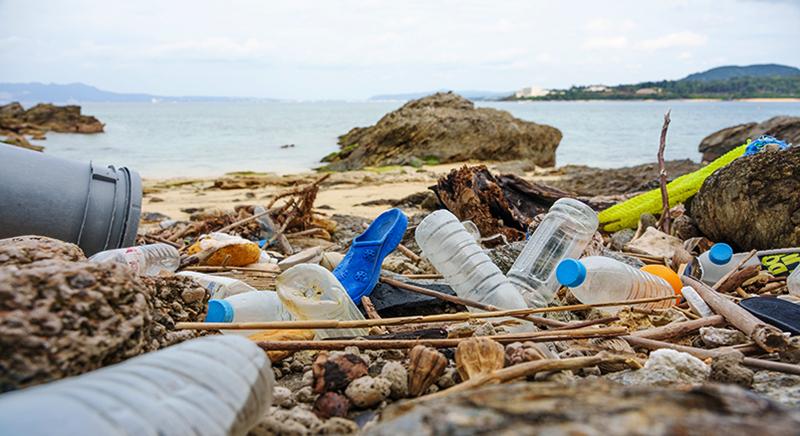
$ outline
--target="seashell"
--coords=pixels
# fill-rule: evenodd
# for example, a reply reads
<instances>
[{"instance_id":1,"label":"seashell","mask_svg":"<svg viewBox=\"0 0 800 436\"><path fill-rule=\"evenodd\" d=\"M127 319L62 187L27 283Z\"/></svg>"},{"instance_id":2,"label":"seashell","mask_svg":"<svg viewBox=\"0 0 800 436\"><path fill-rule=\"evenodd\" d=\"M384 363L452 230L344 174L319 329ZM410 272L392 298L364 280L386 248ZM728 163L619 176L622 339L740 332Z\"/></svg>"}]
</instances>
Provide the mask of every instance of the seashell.
<instances>
[{"instance_id":1,"label":"seashell","mask_svg":"<svg viewBox=\"0 0 800 436\"><path fill-rule=\"evenodd\" d=\"M589 340L589 344L599 349L609 351L614 354L629 355L634 356L635 352L628 342L620 338L594 338ZM622 371L629 368L629 365L625 363L601 363L598 366L603 373L615 372Z\"/></svg>"},{"instance_id":2,"label":"seashell","mask_svg":"<svg viewBox=\"0 0 800 436\"><path fill-rule=\"evenodd\" d=\"M476 337L460 342L455 353L456 368L463 381L465 381L473 377L487 374L495 370L503 368L505 360L505 356L504 347L499 343L493 340L483 337Z\"/></svg>"},{"instance_id":3,"label":"seashell","mask_svg":"<svg viewBox=\"0 0 800 436\"><path fill-rule=\"evenodd\" d=\"M538 360L551 359L557 359L560 357L548 349L546 345L540 343L528 342L523 343L517 342L507 345L505 351L506 359L510 365L515 365L521 363Z\"/></svg>"},{"instance_id":4,"label":"seashell","mask_svg":"<svg viewBox=\"0 0 800 436\"><path fill-rule=\"evenodd\" d=\"M417 345L409 352L408 388L408 392L411 397L416 397L427 391L430 386L443 374L448 362L447 358L440 352L432 348L421 345Z\"/></svg>"}]
</instances>

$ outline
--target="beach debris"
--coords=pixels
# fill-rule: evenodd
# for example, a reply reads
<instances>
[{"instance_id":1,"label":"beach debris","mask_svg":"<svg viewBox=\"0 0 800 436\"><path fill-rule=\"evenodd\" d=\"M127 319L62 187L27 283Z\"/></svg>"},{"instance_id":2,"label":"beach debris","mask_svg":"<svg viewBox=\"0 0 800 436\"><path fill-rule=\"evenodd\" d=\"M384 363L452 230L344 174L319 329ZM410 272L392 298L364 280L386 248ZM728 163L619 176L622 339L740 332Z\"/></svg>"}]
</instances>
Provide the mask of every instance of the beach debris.
<instances>
[{"instance_id":1,"label":"beach debris","mask_svg":"<svg viewBox=\"0 0 800 436\"><path fill-rule=\"evenodd\" d=\"M666 258L671 259L677 250L683 250L683 242L678 238L660 231L653 227L648 227L642 235L626 244L624 248L631 252L659 258Z\"/></svg>"},{"instance_id":2,"label":"beach debris","mask_svg":"<svg viewBox=\"0 0 800 436\"><path fill-rule=\"evenodd\" d=\"M448 364L448 359L440 352L433 348L427 347L423 345L417 345L409 352L408 375L408 394L412 397L416 397L425 393L428 389L443 373Z\"/></svg>"},{"instance_id":3,"label":"beach debris","mask_svg":"<svg viewBox=\"0 0 800 436\"><path fill-rule=\"evenodd\" d=\"M698 148L704 162L709 162L750 139L754 139L764 135L770 135L784 140L789 143L800 144L800 117L794 116L776 116L759 123L752 122L724 128L707 136L700 142Z\"/></svg>"},{"instance_id":4,"label":"beach debris","mask_svg":"<svg viewBox=\"0 0 800 436\"><path fill-rule=\"evenodd\" d=\"M382 402L390 395L392 383L391 381L381 377L373 377L366 375L355 380L350 383L345 390L345 394L352 402L356 406L362 408L368 408L376 405Z\"/></svg>"},{"instance_id":5,"label":"beach debris","mask_svg":"<svg viewBox=\"0 0 800 436\"><path fill-rule=\"evenodd\" d=\"M328 163L327 168L334 170L350 170L373 166L458 162L471 159L490 160L502 159L506 160L525 159L539 166L552 166L555 162L555 151L561 139L561 131L550 126L521 120L504 111L488 108L476 108L471 101L451 92L441 92L411 101L380 119L375 125L368 127L356 127L339 137L340 150L325 157L323 161Z\"/></svg>"},{"instance_id":6,"label":"beach debris","mask_svg":"<svg viewBox=\"0 0 800 436\"><path fill-rule=\"evenodd\" d=\"M187 254L198 257L201 265L212 266L245 266L258 262L261 255L261 251L257 244L240 237L217 232L200 236L199 240L188 248Z\"/></svg>"},{"instance_id":7,"label":"beach debris","mask_svg":"<svg viewBox=\"0 0 800 436\"><path fill-rule=\"evenodd\" d=\"M468 380L472 377L485 375L504 366L505 356L505 351L503 345L490 339L481 337L476 337L459 343L455 354L456 368L462 380Z\"/></svg>"},{"instance_id":8,"label":"beach debris","mask_svg":"<svg viewBox=\"0 0 800 436\"><path fill-rule=\"evenodd\" d=\"M771 249L800 246L800 229L797 225L796 205L800 202L800 189L796 189L800 181L800 147L795 146L782 151L766 152L738 160L716 173L706 181L691 203L690 213L697 223L699 229L712 240L725 241L744 250L757 249Z\"/></svg>"}]
</instances>

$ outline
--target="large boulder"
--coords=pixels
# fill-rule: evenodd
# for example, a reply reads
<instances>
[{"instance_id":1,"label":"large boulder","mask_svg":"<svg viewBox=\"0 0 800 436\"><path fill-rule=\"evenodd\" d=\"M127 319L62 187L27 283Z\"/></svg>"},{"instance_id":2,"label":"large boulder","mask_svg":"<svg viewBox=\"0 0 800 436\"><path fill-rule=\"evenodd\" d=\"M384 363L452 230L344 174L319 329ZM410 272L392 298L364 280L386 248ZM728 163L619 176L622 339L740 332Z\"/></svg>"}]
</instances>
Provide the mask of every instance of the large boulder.
<instances>
[{"instance_id":1,"label":"large boulder","mask_svg":"<svg viewBox=\"0 0 800 436\"><path fill-rule=\"evenodd\" d=\"M189 278L173 275L162 277L136 277L127 267L117 264L98 264L87 261L76 245L34 236L0 240L0 350L0 393L83 373L198 336L198 332L173 329L177 321L202 321L208 296L203 288Z\"/></svg>"},{"instance_id":2,"label":"large boulder","mask_svg":"<svg viewBox=\"0 0 800 436\"><path fill-rule=\"evenodd\" d=\"M770 135L790 143L800 144L800 117L786 116L777 116L760 123L753 122L738 125L722 129L709 135L702 140L698 148L702 155L703 161L709 162L738 146L745 143L749 139L754 139L765 134Z\"/></svg>"},{"instance_id":3,"label":"large boulder","mask_svg":"<svg viewBox=\"0 0 800 436\"><path fill-rule=\"evenodd\" d=\"M65 133L100 133L104 131L104 124L94 117L81 114L81 107L76 105L59 106L45 103L36 105L26 110L17 101L0 107L0 135L7 135L12 132L21 135L33 135L35 139L43 139L44 133L50 131Z\"/></svg>"},{"instance_id":4,"label":"large boulder","mask_svg":"<svg viewBox=\"0 0 800 436\"><path fill-rule=\"evenodd\" d=\"M733 385L706 385L694 388L662 388L638 386L627 387L602 381L584 381L568 385L551 383L526 383L506 384L475 389L428 401L393 405L383 411L382 422L367 429L366 435L388 435L407 434L422 435L445 434L469 435L484 434L610 435L647 434L652 435L697 434L796 434L800 419L800 412L771 401Z\"/></svg>"},{"instance_id":5,"label":"large boulder","mask_svg":"<svg viewBox=\"0 0 800 436\"><path fill-rule=\"evenodd\" d=\"M703 233L713 240L731 243L743 250L800 246L800 145L781 151L766 151L752 156L742 157L717 171L707 178L690 204L690 213Z\"/></svg>"},{"instance_id":6,"label":"large boulder","mask_svg":"<svg viewBox=\"0 0 800 436\"><path fill-rule=\"evenodd\" d=\"M443 163L464 161L472 159L494 161L526 159L540 166L553 166L555 162L555 152L562 136L561 132L553 127L517 119L508 112L489 108L475 108L472 102L451 92L436 94L406 103L401 108L386 115L373 126L364 128L355 128L339 138L340 151L326 157L323 161L329 162L329 168L335 170L359 169L368 166L398 165L431 162Z\"/></svg>"}]
</instances>

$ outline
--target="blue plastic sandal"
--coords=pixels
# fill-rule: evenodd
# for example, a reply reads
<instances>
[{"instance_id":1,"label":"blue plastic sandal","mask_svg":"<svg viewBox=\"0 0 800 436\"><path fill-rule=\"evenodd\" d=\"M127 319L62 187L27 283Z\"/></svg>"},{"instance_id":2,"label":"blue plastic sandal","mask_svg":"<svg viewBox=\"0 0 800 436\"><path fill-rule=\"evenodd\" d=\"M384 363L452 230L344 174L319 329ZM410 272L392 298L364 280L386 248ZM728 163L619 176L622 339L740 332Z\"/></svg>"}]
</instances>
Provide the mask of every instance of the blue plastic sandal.
<instances>
[{"instance_id":1,"label":"blue plastic sandal","mask_svg":"<svg viewBox=\"0 0 800 436\"><path fill-rule=\"evenodd\" d=\"M393 208L383 213L372 222L365 232L354 239L348 252L339 265L334 269L333 273L345 288L349 295L356 304L360 304L361 297L370 294L379 279L382 263L385 257L394 250L401 242L407 227L408 219L399 209Z\"/></svg>"}]
</instances>

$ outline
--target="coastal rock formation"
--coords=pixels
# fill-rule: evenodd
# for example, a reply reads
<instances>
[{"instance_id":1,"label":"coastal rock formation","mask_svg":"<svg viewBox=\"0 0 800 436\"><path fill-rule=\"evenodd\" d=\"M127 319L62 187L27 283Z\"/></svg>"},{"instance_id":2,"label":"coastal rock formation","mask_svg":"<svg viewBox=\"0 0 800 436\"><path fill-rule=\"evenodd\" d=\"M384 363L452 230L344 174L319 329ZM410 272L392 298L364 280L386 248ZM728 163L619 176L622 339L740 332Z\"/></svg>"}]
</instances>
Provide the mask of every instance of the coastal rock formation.
<instances>
[{"instance_id":1,"label":"coastal rock formation","mask_svg":"<svg viewBox=\"0 0 800 436\"><path fill-rule=\"evenodd\" d=\"M335 170L349 170L372 166L455 162L473 159L492 161L527 159L540 166L553 166L555 162L555 151L562 137L561 132L556 128L514 118L509 112L488 108L475 108L472 102L451 92L436 94L406 103L401 108L386 115L373 126L364 128L358 127L339 137L340 151L326 157L322 160L329 163L328 168Z\"/></svg>"},{"instance_id":2,"label":"coastal rock formation","mask_svg":"<svg viewBox=\"0 0 800 436\"><path fill-rule=\"evenodd\" d=\"M746 142L747 138L754 139L761 135L767 134L790 143L800 144L800 117L784 116L777 116L760 123L753 122L738 125L722 129L709 135L702 140L698 148L702 155L703 161L711 161L719 157L728 151Z\"/></svg>"},{"instance_id":3,"label":"coastal rock formation","mask_svg":"<svg viewBox=\"0 0 800 436\"><path fill-rule=\"evenodd\" d=\"M590 167L582 165L567 165L554 171L555 175L562 176L547 183L553 186L580 195L589 196L629 194L659 188L659 173L658 164L654 162L635 166L609 169ZM665 166L669 180L694 171L702 166L687 159L666 161Z\"/></svg>"},{"instance_id":4,"label":"coastal rock formation","mask_svg":"<svg viewBox=\"0 0 800 436\"><path fill-rule=\"evenodd\" d=\"M0 355L0 393L83 373L198 336L197 332L173 330L176 321L202 321L208 297L204 289L188 278L177 276L157 277L134 277L126 267L116 264L97 264L83 260L83 255L76 246L45 238L24 237L0 241L0 349L4 350Z\"/></svg>"},{"instance_id":5,"label":"coastal rock formation","mask_svg":"<svg viewBox=\"0 0 800 436\"><path fill-rule=\"evenodd\" d=\"M10 144L41 151L41 146L31 145L23 135L29 135L36 139L44 139L45 132L50 131L64 133L102 133L105 125L96 118L92 116L81 115L81 107L76 105L58 106L46 103L38 104L26 110L17 102L13 102L0 107L0 136L6 136L5 142Z\"/></svg>"},{"instance_id":6,"label":"coastal rock formation","mask_svg":"<svg viewBox=\"0 0 800 436\"><path fill-rule=\"evenodd\" d=\"M425 434L551 434L558 435L581 434L614 435L637 434L661 435L686 434L794 434L800 422L800 412L785 407L733 385L706 385L691 389L674 389L636 386L628 387L601 381L591 382L585 381L571 385L552 383L519 383L480 388L421 403L392 405L383 414L383 422L366 430L367 435Z\"/></svg>"},{"instance_id":7,"label":"coastal rock formation","mask_svg":"<svg viewBox=\"0 0 800 436\"><path fill-rule=\"evenodd\" d=\"M717 171L709 177L691 202L689 210L701 231L712 240L728 242L743 250L791 247L800 245L800 147L795 146L783 151L762 152L753 156L742 157Z\"/></svg>"}]
</instances>

